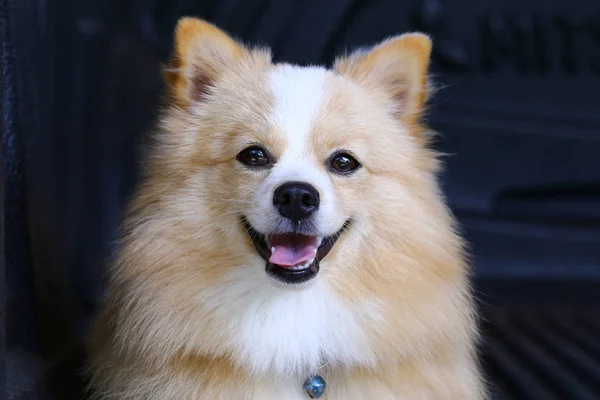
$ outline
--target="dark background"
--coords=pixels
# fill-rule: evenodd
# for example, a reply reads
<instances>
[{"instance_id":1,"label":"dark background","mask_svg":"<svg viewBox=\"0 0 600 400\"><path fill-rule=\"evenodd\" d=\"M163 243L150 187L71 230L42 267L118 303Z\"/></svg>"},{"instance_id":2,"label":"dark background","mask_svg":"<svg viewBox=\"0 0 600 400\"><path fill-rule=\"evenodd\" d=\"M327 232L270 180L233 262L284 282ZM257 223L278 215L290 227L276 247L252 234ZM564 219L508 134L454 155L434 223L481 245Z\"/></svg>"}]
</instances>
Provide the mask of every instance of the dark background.
<instances>
[{"instance_id":1,"label":"dark background","mask_svg":"<svg viewBox=\"0 0 600 400\"><path fill-rule=\"evenodd\" d=\"M403 0L208 0L0 0L2 55L2 203L0 299L3 318L0 322L0 389L8 399L80 399L81 341L102 294L106 261L110 255L121 210L138 178L138 147L152 121L161 89L159 67L169 55L172 31L180 15L202 16L249 43L271 45L276 59L299 63L330 63L339 52L409 30L431 33L434 41L433 76L441 89L431 103L430 124L443 134L436 145L448 154L442 182L471 247L478 297L481 301L485 336L481 356L497 399L600 399L600 173L600 3L596 0Z\"/></svg>"}]
</instances>

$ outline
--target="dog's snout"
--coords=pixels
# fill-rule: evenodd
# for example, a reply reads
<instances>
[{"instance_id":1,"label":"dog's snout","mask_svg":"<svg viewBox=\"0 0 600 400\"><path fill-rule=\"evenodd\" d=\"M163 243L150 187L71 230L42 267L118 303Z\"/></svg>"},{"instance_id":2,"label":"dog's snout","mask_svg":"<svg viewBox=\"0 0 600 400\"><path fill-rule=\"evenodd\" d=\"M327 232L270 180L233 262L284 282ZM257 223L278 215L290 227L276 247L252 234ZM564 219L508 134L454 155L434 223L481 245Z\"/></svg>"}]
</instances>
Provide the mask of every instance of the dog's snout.
<instances>
[{"instance_id":1,"label":"dog's snout","mask_svg":"<svg viewBox=\"0 0 600 400\"><path fill-rule=\"evenodd\" d=\"M273 203L281 215L294 221L299 221L307 218L313 214L319 207L320 198L319 193L312 185L302 182L287 182L278 187L274 193Z\"/></svg>"}]
</instances>

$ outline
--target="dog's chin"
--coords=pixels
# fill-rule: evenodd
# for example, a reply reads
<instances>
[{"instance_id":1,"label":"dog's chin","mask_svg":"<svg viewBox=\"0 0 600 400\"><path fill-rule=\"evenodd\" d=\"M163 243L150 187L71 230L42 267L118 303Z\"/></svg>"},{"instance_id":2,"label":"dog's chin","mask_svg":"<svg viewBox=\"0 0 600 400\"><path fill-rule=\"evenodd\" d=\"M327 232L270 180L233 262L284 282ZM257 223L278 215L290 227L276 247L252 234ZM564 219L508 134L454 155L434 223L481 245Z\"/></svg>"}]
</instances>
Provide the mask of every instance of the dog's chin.
<instances>
[{"instance_id":1,"label":"dog's chin","mask_svg":"<svg viewBox=\"0 0 600 400\"><path fill-rule=\"evenodd\" d=\"M254 229L245 217L242 217L242 223L244 228L252 241L257 252L266 263L265 270L268 275L279 282L289 285L298 285L314 279L320 271L320 263L332 249L341 235L350 224L347 220L340 229L332 235L323 237L323 236L292 232L272 234L263 234Z\"/></svg>"}]
</instances>

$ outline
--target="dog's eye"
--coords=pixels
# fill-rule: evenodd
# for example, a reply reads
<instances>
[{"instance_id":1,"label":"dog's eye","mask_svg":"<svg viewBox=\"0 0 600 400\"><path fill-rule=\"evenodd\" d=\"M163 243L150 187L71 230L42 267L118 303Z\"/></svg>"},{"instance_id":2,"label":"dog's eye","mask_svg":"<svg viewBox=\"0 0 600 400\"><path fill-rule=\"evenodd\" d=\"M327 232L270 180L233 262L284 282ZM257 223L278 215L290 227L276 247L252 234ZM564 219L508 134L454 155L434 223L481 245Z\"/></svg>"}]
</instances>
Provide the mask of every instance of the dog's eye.
<instances>
[{"instance_id":1,"label":"dog's eye","mask_svg":"<svg viewBox=\"0 0 600 400\"><path fill-rule=\"evenodd\" d=\"M265 150L257 146L252 146L242 151L238 154L237 159L242 163L249 166L266 166L269 162L269 158Z\"/></svg>"},{"instance_id":2,"label":"dog's eye","mask_svg":"<svg viewBox=\"0 0 600 400\"><path fill-rule=\"evenodd\" d=\"M332 170L338 173L347 174L352 172L356 170L361 166L359 162L353 157L346 153L338 153L332 157L330 162L330 166Z\"/></svg>"}]
</instances>

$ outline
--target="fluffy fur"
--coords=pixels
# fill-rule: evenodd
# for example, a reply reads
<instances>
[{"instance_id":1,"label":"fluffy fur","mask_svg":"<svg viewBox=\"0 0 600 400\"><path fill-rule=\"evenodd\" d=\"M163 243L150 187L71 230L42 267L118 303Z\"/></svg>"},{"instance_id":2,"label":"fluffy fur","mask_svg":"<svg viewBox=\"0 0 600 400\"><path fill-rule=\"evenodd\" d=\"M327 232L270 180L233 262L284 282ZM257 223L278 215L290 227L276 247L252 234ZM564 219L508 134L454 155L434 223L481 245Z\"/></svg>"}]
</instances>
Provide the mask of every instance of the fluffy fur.
<instances>
[{"instance_id":1,"label":"fluffy fur","mask_svg":"<svg viewBox=\"0 0 600 400\"><path fill-rule=\"evenodd\" d=\"M129 208L109 288L109 298L94 330L92 371L94 393L101 399L158 400L205 399L307 399L301 384L309 374L319 372L329 383L323 399L445 399L477 400L485 397L475 357L476 325L462 243L436 183L438 159L427 146L426 130L420 118L427 95L427 70L431 43L421 34L402 35L338 60L332 70L273 64L267 50L244 48L215 27L198 19L181 19L175 35L175 56L164 74L171 90L147 163L147 175ZM239 220L244 215L259 232L269 230L277 216L271 205L274 187L289 180L305 180L318 188L323 202L315 221L324 236L338 231L346 219L352 222L322 263L317 278L296 287L277 282L266 274L264 264ZM248 170L235 159L237 154L251 143L260 143L278 160L271 170ZM364 167L348 177L330 173L324 162L338 148L353 152Z\"/></svg>"}]
</instances>

